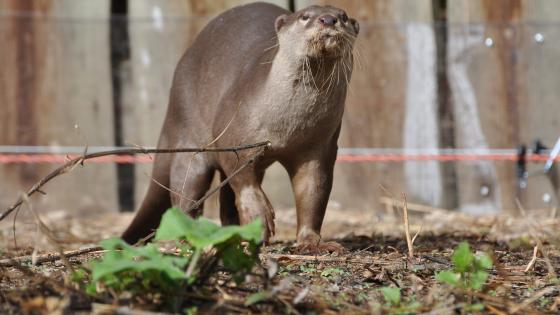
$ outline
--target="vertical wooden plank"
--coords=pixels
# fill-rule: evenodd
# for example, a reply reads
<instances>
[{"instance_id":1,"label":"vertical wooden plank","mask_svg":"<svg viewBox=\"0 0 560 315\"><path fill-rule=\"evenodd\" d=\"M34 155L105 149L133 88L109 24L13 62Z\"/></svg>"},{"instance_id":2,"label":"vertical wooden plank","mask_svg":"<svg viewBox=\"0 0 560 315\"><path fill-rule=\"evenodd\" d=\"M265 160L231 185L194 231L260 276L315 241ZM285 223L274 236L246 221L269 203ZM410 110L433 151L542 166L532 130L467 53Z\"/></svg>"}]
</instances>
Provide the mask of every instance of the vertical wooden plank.
<instances>
[{"instance_id":1,"label":"vertical wooden plank","mask_svg":"<svg viewBox=\"0 0 560 315\"><path fill-rule=\"evenodd\" d=\"M518 100L514 85L517 78L515 62L511 55L515 40L514 30L509 28L509 23L518 19L518 1L454 1L449 4L449 66L448 73L454 106L455 118L456 144L459 148L483 150L490 148L515 148L517 141L516 129ZM515 166L508 162L497 162L479 161L457 164L460 208L464 211L474 213L495 213L504 207L511 208L516 195L515 186L516 180Z\"/></svg>"},{"instance_id":2,"label":"vertical wooden plank","mask_svg":"<svg viewBox=\"0 0 560 315\"><path fill-rule=\"evenodd\" d=\"M560 91L557 86L560 79L560 63L556 61L560 55L560 30L558 26L560 22L560 2L553 0L522 0L522 21L519 32L519 44L518 53L520 74L524 79L523 93L519 108L519 132L520 142L529 144L538 139L551 148L560 136L560 114L559 107ZM560 191L555 190L550 181L545 175L529 177L526 190L522 196L524 205L527 209L538 209L558 205L559 200L557 198ZM537 164L529 165L529 171L535 173L542 169L543 165Z\"/></svg>"},{"instance_id":3,"label":"vertical wooden plank","mask_svg":"<svg viewBox=\"0 0 560 315\"><path fill-rule=\"evenodd\" d=\"M451 33L449 54L450 63L449 74L453 88L458 145L465 148L514 148L521 143L530 144L536 137L552 144L556 137L559 115L555 115L549 110L557 98L557 89L554 85L554 65L543 62L558 53L558 47L535 42L534 37L538 33L534 25L541 29L548 24L538 19L549 20L552 2L546 1L465 0L451 2L450 11ZM510 162L475 162L461 165L459 179L462 208L479 214L503 210L516 212L515 198L521 199L527 208L539 208L548 204L542 202L544 194L551 194L545 178L530 178L529 189L521 190L517 184L515 164ZM546 31L553 39L556 35L552 27Z\"/></svg>"},{"instance_id":4,"label":"vertical wooden plank","mask_svg":"<svg viewBox=\"0 0 560 315\"><path fill-rule=\"evenodd\" d=\"M422 13L420 22L412 20L408 17L403 22L406 32L406 44L407 64L405 118L403 126L404 140L402 145L406 153L413 153L419 149L434 149L440 146L443 132L440 127L440 97L445 93L439 94L438 69L438 54L435 27L430 23L432 18L432 1L416 2L416 6L423 5L419 7L409 7L410 2L400 1L400 12L411 10ZM449 175L453 170L453 165L447 164L443 165L436 161L409 161L404 163L404 179L409 200L416 202L447 208L453 207L456 192L453 185L445 185L444 176ZM446 102L445 98L441 102Z\"/></svg>"},{"instance_id":5,"label":"vertical wooden plank","mask_svg":"<svg viewBox=\"0 0 560 315\"><path fill-rule=\"evenodd\" d=\"M6 114L1 117L4 132L0 135L0 143L14 145L112 145L112 139L110 95L110 86L103 83L109 80L108 35L107 29L108 1L3 1L0 5L0 10L5 13L18 13L3 15L0 19L0 29L4 47L0 53L0 60L3 70L0 75L1 88L0 101ZM114 166L90 164L50 183L44 190L49 194L32 199L36 207L46 210L61 209L76 211L105 210L116 210ZM28 164L24 165L2 165L0 171L4 180L0 184L0 207L5 208L16 198L18 192L24 190L56 166L49 164Z\"/></svg>"}]
</instances>

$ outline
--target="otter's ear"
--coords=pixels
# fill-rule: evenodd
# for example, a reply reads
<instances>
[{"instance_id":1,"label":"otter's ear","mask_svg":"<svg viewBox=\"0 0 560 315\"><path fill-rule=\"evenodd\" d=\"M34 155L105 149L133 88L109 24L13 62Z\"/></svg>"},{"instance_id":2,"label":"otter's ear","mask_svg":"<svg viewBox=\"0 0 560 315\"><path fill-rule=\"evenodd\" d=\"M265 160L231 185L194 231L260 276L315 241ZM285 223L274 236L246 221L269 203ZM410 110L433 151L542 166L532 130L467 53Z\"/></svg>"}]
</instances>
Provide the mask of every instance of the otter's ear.
<instances>
[{"instance_id":1,"label":"otter's ear","mask_svg":"<svg viewBox=\"0 0 560 315\"><path fill-rule=\"evenodd\" d=\"M277 33L282 27L286 25L288 16L284 14L276 18L275 23L275 27Z\"/></svg>"},{"instance_id":2,"label":"otter's ear","mask_svg":"<svg viewBox=\"0 0 560 315\"><path fill-rule=\"evenodd\" d=\"M359 33L360 27L358 22L353 18L352 19L351 17L350 22L354 28L356 35L360 34Z\"/></svg>"}]
</instances>

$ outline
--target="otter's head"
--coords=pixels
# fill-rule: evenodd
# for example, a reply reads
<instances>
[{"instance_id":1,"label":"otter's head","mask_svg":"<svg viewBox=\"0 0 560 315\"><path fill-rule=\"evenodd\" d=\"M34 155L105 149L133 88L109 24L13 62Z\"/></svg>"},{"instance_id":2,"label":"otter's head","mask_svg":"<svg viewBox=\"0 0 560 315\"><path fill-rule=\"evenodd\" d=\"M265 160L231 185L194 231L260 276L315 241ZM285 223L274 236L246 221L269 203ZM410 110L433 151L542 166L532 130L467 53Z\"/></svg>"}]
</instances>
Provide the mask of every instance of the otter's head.
<instances>
[{"instance_id":1,"label":"otter's head","mask_svg":"<svg viewBox=\"0 0 560 315\"><path fill-rule=\"evenodd\" d=\"M331 6L311 6L289 15L282 15L277 18L275 22L275 26L279 42L281 48L286 47L294 54L298 57L309 58L340 58L351 54L352 49L355 39L359 32L359 23L354 19L348 17L345 11Z\"/></svg>"}]
</instances>

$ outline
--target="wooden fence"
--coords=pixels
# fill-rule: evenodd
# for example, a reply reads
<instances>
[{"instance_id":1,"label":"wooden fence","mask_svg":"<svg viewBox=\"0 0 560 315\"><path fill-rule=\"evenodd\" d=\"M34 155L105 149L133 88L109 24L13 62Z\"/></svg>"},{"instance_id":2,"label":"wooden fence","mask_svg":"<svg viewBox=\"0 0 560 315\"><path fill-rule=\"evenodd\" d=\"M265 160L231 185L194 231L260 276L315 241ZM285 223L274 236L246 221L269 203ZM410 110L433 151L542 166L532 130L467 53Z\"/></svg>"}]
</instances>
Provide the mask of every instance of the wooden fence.
<instances>
[{"instance_id":1,"label":"wooden fence","mask_svg":"<svg viewBox=\"0 0 560 315\"><path fill-rule=\"evenodd\" d=\"M349 94L339 146L413 149L445 147L472 149L510 148L539 139L551 146L560 134L560 61L560 2L553 0L447 0L307 1L273 1L286 8L328 3L345 9L361 23L361 32L357 43L358 59ZM211 17L226 9L247 1L209 1L149 0L128 1L124 23L128 45L116 66L112 53L119 53L111 43L112 33L111 12L116 6L108 0L53 0L47 1L5 0L0 2L0 36L4 39L0 53L0 145L103 145L128 144L155 145L166 109L173 70L180 56ZM526 190L518 190L515 163L483 161L444 163L431 161L337 164L331 207L377 209L381 185L398 195L405 191L414 202L478 213L515 209L514 200L519 197L528 208L544 208L556 203L553 189L545 177L532 177ZM56 181L47 188L49 195L36 198L37 204L46 209L68 209L81 211L114 210L119 209L117 171L114 164L88 166ZM54 166L42 164L0 165L0 207L4 208L22 191ZM278 166L273 168L264 183L276 206L292 206L288 177ZM143 198L151 165L137 165L130 174L136 203ZM121 135L120 140L115 137L116 127ZM115 102L120 104L120 113L115 110ZM546 193L553 199L542 201Z\"/></svg>"}]
</instances>

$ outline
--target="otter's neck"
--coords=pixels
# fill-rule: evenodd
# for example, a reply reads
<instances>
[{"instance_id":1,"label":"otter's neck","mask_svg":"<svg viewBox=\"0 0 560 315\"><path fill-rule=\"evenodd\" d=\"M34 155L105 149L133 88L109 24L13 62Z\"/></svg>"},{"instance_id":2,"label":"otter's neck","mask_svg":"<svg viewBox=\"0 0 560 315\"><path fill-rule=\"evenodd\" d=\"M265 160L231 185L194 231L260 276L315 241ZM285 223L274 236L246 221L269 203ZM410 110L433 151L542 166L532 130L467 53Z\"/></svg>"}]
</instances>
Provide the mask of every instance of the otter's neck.
<instances>
[{"instance_id":1,"label":"otter's neck","mask_svg":"<svg viewBox=\"0 0 560 315\"><path fill-rule=\"evenodd\" d=\"M342 85L346 85L350 79L351 65L345 63L342 59L328 58L314 58L295 56L289 52L279 49L272 64L271 70L272 76L282 76L282 82L291 82L291 85L294 89L303 88L310 91L315 90L320 94L328 94L337 86Z\"/></svg>"}]
</instances>

